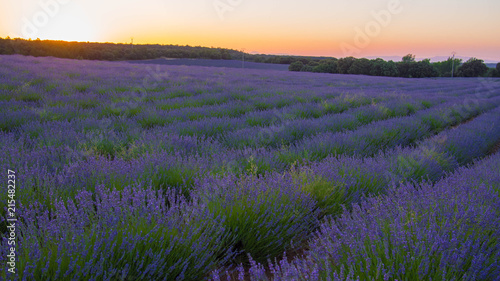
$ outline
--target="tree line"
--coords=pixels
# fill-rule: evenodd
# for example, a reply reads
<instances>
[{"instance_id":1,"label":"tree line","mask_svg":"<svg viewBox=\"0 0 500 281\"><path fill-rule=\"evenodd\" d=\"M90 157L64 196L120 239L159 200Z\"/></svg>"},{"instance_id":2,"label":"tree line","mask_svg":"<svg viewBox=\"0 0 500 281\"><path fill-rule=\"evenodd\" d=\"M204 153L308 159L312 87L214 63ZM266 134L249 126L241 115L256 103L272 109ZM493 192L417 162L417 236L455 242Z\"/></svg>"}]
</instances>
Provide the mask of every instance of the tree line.
<instances>
[{"instance_id":1,"label":"tree line","mask_svg":"<svg viewBox=\"0 0 500 281\"><path fill-rule=\"evenodd\" d=\"M386 61L380 58L369 60L371 59L349 57L337 59L333 58L319 61L315 60L297 60L290 64L289 71L299 71L325 73L344 74L355 74L379 76L415 78L432 77L450 77L454 76L463 77L500 77L500 63L496 64L496 68L489 68L482 59L472 58L465 62L459 59L449 57L446 61L431 63L429 58L421 61L416 61L414 55L408 54L402 58L402 62Z\"/></svg>"},{"instance_id":2,"label":"tree line","mask_svg":"<svg viewBox=\"0 0 500 281\"><path fill-rule=\"evenodd\" d=\"M289 65L289 70L296 71L348 74L358 74L380 76L418 78L425 77L450 77L452 73L456 76L469 77L485 76L490 77L500 77L500 63L496 68L488 68L483 61L473 58L464 63L459 59L450 58L445 61L432 63L428 60L416 61L415 56L410 54L404 57L401 62L386 61L379 58L371 60L364 58L347 57L338 59L326 57L273 55L259 54L248 54L234 49L194 46L166 45L152 44L140 45L108 43L73 42L50 40L29 40L17 38L13 39L8 38L0 38L0 54L16 54L34 56L49 56L61 58L116 61L125 60L135 60L154 59L163 57L174 58L242 60L261 63L284 64Z\"/></svg>"},{"instance_id":3,"label":"tree line","mask_svg":"<svg viewBox=\"0 0 500 281\"><path fill-rule=\"evenodd\" d=\"M13 39L7 38L4 39L0 38L0 54L18 54L38 57L49 56L61 58L114 61L123 60L134 60L153 59L162 57L177 58L194 58L217 59L232 59L235 51L230 49L171 45L138 45L126 44L104 43L72 42L49 40L28 40L17 38Z\"/></svg>"},{"instance_id":4,"label":"tree line","mask_svg":"<svg viewBox=\"0 0 500 281\"><path fill-rule=\"evenodd\" d=\"M6 38L0 38L0 54L18 54L38 57L49 56L61 58L95 60L119 61L122 60L135 60L154 59L163 57L174 58L209 59L236 60L242 60L254 62L280 64L289 64L300 58L306 61L315 60L321 60L322 57L279 56L278 55L248 54L234 49L195 46L167 45L151 44L141 45L106 43L72 42L49 40L29 40L18 38L12 39L8 37Z\"/></svg>"}]
</instances>

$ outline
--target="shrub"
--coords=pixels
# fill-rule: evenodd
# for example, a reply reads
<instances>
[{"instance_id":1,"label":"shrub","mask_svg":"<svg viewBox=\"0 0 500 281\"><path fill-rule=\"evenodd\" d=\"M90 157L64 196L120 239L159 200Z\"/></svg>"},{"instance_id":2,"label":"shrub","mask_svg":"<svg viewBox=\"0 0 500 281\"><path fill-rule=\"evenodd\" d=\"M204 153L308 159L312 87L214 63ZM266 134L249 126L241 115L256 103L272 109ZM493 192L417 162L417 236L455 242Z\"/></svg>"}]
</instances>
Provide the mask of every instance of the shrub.
<instances>
[{"instance_id":1,"label":"shrub","mask_svg":"<svg viewBox=\"0 0 500 281\"><path fill-rule=\"evenodd\" d=\"M209 178L200 183L197 188L199 190L198 197L201 203L216 217L225 217L222 227L228 230L231 234L233 241L236 241L235 248L238 252L249 254L259 261L265 261L269 258L273 258L279 255L285 250L304 241L316 223L315 216L315 201L301 191L298 185L289 177L284 178L276 174L260 178L243 176L240 180L233 176L217 178Z\"/></svg>"},{"instance_id":2,"label":"shrub","mask_svg":"<svg viewBox=\"0 0 500 281\"><path fill-rule=\"evenodd\" d=\"M301 71L301 70L304 66L304 64L300 61L296 61L292 63L291 63L289 67L289 71Z\"/></svg>"}]
</instances>

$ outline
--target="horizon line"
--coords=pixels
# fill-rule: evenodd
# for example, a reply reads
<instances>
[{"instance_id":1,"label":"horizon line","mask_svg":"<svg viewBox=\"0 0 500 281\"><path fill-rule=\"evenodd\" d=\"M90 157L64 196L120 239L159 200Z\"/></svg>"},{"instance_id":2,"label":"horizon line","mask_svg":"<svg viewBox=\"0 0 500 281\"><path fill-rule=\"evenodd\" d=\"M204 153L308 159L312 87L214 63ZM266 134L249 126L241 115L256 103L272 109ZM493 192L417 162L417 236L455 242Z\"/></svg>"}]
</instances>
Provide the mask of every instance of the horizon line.
<instances>
[{"instance_id":1,"label":"horizon line","mask_svg":"<svg viewBox=\"0 0 500 281\"><path fill-rule=\"evenodd\" d=\"M107 44L145 46L149 45L172 46L201 47L206 48L221 49L225 49L243 53L251 55L266 55L281 56L304 57L333 58L345 58L343 57L338 57L331 55L303 55L283 53L263 53L256 51L244 51L227 47L219 47L198 45L180 44L171 43L167 44L163 43L144 43L134 44L133 42L125 43L121 42L85 41L71 41L59 39L43 39L39 38L33 39L32 38L12 37L9 36L3 37L0 36L0 39L7 39L13 40L17 39L29 41L51 41L71 43L103 44ZM364 58L370 59L379 58L386 60L388 58L392 58L399 57L401 61L404 56L412 53L411 52L404 55L384 55L386 56L369 55L360 57L352 56L347 57L353 57L357 59ZM489 64L494 63L500 62L500 59L498 60L491 58L482 58L478 56L462 55L454 56L462 59L466 59L475 58L480 59ZM414 56L417 61L428 59L432 60L433 59L440 58L444 59L446 57L451 58L451 55L435 55L431 57L423 56Z\"/></svg>"}]
</instances>

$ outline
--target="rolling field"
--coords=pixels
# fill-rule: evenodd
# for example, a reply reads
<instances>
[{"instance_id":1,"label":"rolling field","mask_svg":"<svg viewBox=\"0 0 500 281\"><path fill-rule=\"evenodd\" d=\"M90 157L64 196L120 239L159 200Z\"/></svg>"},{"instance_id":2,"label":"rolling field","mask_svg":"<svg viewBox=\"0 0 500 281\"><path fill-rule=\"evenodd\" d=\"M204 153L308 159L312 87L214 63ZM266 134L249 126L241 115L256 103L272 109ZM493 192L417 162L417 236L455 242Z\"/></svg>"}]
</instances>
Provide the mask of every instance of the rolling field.
<instances>
[{"instance_id":1,"label":"rolling field","mask_svg":"<svg viewBox=\"0 0 500 281\"><path fill-rule=\"evenodd\" d=\"M275 70L288 71L288 64L278 64L264 63L250 62L248 61L244 62L236 60L225 60L203 59L153 59L149 60L133 60L127 62L134 64L147 64L170 65L199 66L213 67L236 68L256 69L267 70ZM492 66L495 68L495 65Z\"/></svg>"},{"instance_id":2,"label":"rolling field","mask_svg":"<svg viewBox=\"0 0 500 281\"><path fill-rule=\"evenodd\" d=\"M0 280L10 280L500 280L500 101L500 79L412 79L188 66L136 64L25 57L0 55L0 168L5 188L1 192L0 229L3 237L0 247ZM11 243L11 234L15 233L16 274L7 272ZM15 232L11 230L11 218L15 218ZM14 175L15 185L7 181Z\"/></svg>"}]
</instances>

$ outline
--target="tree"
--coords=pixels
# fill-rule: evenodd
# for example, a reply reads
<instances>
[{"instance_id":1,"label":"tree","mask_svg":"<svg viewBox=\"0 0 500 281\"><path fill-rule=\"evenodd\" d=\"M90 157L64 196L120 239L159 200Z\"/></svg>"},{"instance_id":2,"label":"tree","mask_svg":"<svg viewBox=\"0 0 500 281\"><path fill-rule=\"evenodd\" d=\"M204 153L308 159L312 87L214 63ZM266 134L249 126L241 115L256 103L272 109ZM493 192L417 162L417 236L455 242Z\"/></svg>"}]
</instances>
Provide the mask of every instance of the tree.
<instances>
[{"instance_id":1,"label":"tree","mask_svg":"<svg viewBox=\"0 0 500 281\"><path fill-rule=\"evenodd\" d=\"M398 72L400 77L405 77L409 78L413 77L412 73L416 72L412 69L418 66L414 65L416 64L415 59L415 55L409 54L403 57L401 62L397 63Z\"/></svg>"},{"instance_id":2,"label":"tree","mask_svg":"<svg viewBox=\"0 0 500 281\"><path fill-rule=\"evenodd\" d=\"M338 70L340 74L347 74L349 69L351 66L356 60L356 58L352 57L347 57L345 58L340 58L337 62Z\"/></svg>"},{"instance_id":3,"label":"tree","mask_svg":"<svg viewBox=\"0 0 500 281\"><path fill-rule=\"evenodd\" d=\"M304 65L300 71L303 72L313 72L314 70L314 66L312 66L308 64L306 65Z\"/></svg>"},{"instance_id":4,"label":"tree","mask_svg":"<svg viewBox=\"0 0 500 281\"><path fill-rule=\"evenodd\" d=\"M372 65L370 75L377 76L384 76L393 77L398 76L398 70L396 65L392 60L387 62L380 58L379 58L372 60Z\"/></svg>"},{"instance_id":5,"label":"tree","mask_svg":"<svg viewBox=\"0 0 500 281\"><path fill-rule=\"evenodd\" d=\"M322 60L318 66L314 67L313 72L324 73L338 73L337 60L327 59L326 60Z\"/></svg>"},{"instance_id":6,"label":"tree","mask_svg":"<svg viewBox=\"0 0 500 281\"><path fill-rule=\"evenodd\" d=\"M444 77L451 77L451 71L454 65L454 72L455 74L457 69L462 63L462 59L454 58L450 57L445 61L437 62L433 63L433 64L439 73L439 76Z\"/></svg>"},{"instance_id":7,"label":"tree","mask_svg":"<svg viewBox=\"0 0 500 281\"><path fill-rule=\"evenodd\" d=\"M498 64L497 62L496 69L498 72L499 74L500 72L500 61Z\"/></svg>"},{"instance_id":8,"label":"tree","mask_svg":"<svg viewBox=\"0 0 500 281\"><path fill-rule=\"evenodd\" d=\"M439 76L439 74L436 68L430 63L430 59L424 59L424 60L417 62L410 63L410 66L408 70L409 77L417 78L430 77L435 77Z\"/></svg>"},{"instance_id":9,"label":"tree","mask_svg":"<svg viewBox=\"0 0 500 281\"><path fill-rule=\"evenodd\" d=\"M316 61L309 61L307 65L310 66L314 67L319 65L320 63Z\"/></svg>"},{"instance_id":10,"label":"tree","mask_svg":"<svg viewBox=\"0 0 500 281\"><path fill-rule=\"evenodd\" d=\"M349 74L357 74L370 75L371 71L371 61L365 58L361 58L354 61L348 71Z\"/></svg>"},{"instance_id":11,"label":"tree","mask_svg":"<svg viewBox=\"0 0 500 281\"><path fill-rule=\"evenodd\" d=\"M300 70L304 67L304 63L300 61L296 61L292 63L289 66L289 71L302 71Z\"/></svg>"},{"instance_id":12,"label":"tree","mask_svg":"<svg viewBox=\"0 0 500 281\"><path fill-rule=\"evenodd\" d=\"M489 68L486 74L486 77L500 77L500 74L496 68Z\"/></svg>"},{"instance_id":13,"label":"tree","mask_svg":"<svg viewBox=\"0 0 500 281\"><path fill-rule=\"evenodd\" d=\"M484 61L476 58L470 58L468 61L461 65L459 69L458 70L458 76L467 77L475 77L482 76L487 73L488 69L488 68L484 63Z\"/></svg>"},{"instance_id":14,"label":"tree","mask_svg":"<svg viewBox=\"0 0 500 281\"><path fill-rule=\"evenodd\" d=\"M411 54L408 54L402 58L402 62L405 63L410 63L415 62L415 55Z\"/></svg>"}]
</instances>

